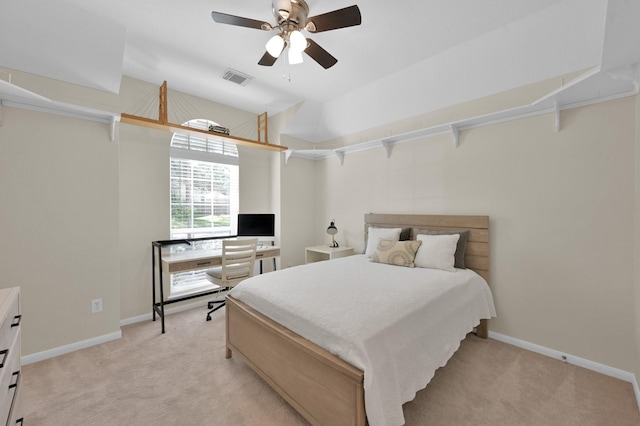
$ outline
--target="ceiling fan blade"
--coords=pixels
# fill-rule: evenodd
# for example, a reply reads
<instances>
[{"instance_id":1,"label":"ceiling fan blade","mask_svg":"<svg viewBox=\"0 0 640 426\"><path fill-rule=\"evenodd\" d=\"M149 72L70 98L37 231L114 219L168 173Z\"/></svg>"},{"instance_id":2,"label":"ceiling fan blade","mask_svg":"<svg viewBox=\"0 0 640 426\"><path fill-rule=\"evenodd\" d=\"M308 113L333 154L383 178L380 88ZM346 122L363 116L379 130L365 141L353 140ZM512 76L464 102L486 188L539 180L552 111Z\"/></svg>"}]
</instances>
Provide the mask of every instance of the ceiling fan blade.
<instances>
[{"instance_id":1,"label":"ceiling fan blade","mask_svg":"<svg viewBox=\"0 0 640 426\"><path fill-rule=\"evenodd\" d=\"M258 64L264 66L270 66L274 65L278 58L275 58L272 56L267 52L266 51L260 60L259 60Z\"/></svg>"},{"instance_id":2,"label":"ceiling fan blade","mask_svg":"<svg viewBox=\"0 0 640 426\"><path fill-rule=\"evenodd\" d=\"M303 51L323 67L327 69L331 67L337 63L337 59L320 46L314 41L308 38L307 37L308 47Z\"/></svg>"},{"instance_id":3,"label":"ceiling fan blade","mask_svg":"<svg viewBox=\"0 0 640 426\"><path fill-rule=\"evenodd\" d=\"M264 66L271 66L275 63L289 43L285 42L283 43L282 49L278 55L278 57L274 57L267 51L262 57L259 61L258 64Z\"/></svg>"},{"instance_id":4,"label":"ceiling fan blade","mask_svg":"<svg viewBox=\"0 0 640 426\"><path fill-rule=\"evenodd\" d=\"M227 14L213 11L211 13L212 17L215 22L220 23L238 26L251 28L256 29L264 29L267 25L267 29L271 29L271 25L266 22Z\"/></svg>"},{"instance_id":5,"label":"ceiling fan blade","mask_svg":"<svg viewBox=\"0 0 640 426\"><path fill-rule=\"evenodd\" d=\"M307 24L312 23L315 29L307 27L309 31L314 33L326 31L359 25L361 24L361 16L360 11L357 5L352 6L308 18L307 20Z\"/></svg>"}]
</instances>

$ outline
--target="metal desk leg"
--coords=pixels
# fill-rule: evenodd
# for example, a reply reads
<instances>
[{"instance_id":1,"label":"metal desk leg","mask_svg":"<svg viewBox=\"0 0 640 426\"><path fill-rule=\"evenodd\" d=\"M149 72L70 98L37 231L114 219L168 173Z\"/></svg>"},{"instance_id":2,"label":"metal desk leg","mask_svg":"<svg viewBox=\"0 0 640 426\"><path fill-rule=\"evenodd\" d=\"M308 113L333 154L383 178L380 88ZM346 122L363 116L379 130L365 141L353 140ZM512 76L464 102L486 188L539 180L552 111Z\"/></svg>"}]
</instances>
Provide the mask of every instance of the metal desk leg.
<instances>
[{"instance_id":1,"label":"metal desk leg","mask_svg":"<svg viewBox=\"0 0 640 426\"><path fill-rule=\"evenodd\" d=\"M159 287L160 293L160 310L161 322L162 334L166 333L165 332L165 322L164 299L164 294L163 277L162 268L159 268L159 279L160 289ZM159 247L159 258L161 258L161 247Z\"/></svg>"},{"instance_id":2,"label":"metal desk leg","mask_svg":"<svg viewBox=\"0 0 640 426\"><path fill-rule=\"evenodd\" d=\"M156 304L155 280L155 262L156 264L155 255L155 246L152 242L152 320L155 321L156 319L155 302Z\"/></svg>"}]
</instances>

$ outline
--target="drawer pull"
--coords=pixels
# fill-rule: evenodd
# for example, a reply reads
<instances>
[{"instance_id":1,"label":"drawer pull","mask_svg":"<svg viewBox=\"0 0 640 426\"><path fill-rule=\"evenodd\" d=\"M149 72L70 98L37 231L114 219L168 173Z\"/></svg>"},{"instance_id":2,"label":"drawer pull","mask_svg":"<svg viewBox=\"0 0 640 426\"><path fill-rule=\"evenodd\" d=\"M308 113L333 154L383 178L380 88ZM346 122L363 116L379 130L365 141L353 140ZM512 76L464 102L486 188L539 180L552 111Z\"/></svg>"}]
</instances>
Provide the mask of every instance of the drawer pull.
<instances>
[{"instance_id":1,"label":"drawer pull","mask_svg":"<svg viewBox=\"0 0 640 426\"><path fill-rule=\"evenodd\" d=\"M205 262L199 262L198 261L197 266L209 265L211 262L212 261L207 261Z\"/></svg>"},{"instance_id":2,"label":"drawer pull","mask_svg":"<svg viewBox=\"0 0 640 426\"><path fill-rule=\"evenodd\" d=\"M18 425L22 426L23 424L23 419L22 417L16 420L16 425Z\"/></svg>"},{"instance_id":3,"label":"drawer pull","mask_svg":"<svg viewBox=\"0 0 640 426\"><path fill-rule=\"evenodd\" d=\"M11 327L16 327L20 325L22 315L16 315L14 318L13 322L11 323Z\"/></svg>"},{"instance_id":4,"label":"drawer pull","mask_svg":"<svg viewBox=\"0 0 640 426\"><path fill-rule=\"evenodd\" d=\"M5 349L5 350L0 351L0 355L2 355L2 359L0 362L0 368L3 368L7 358L8 357L9 349Z\"/></svg>"},{"instance_id":5,"label":"drawer pull","mask_svg":"<svg viewBox=\"0 0 640 426\"><path fill-rule=\"evenodd\" d=\"M19 377L20 375L20 371L15 371L17 372L12 373L12 380L14 376L16 381L8 386L9 389L16 388L18 385Z\"/></svg>"}]
</instances>

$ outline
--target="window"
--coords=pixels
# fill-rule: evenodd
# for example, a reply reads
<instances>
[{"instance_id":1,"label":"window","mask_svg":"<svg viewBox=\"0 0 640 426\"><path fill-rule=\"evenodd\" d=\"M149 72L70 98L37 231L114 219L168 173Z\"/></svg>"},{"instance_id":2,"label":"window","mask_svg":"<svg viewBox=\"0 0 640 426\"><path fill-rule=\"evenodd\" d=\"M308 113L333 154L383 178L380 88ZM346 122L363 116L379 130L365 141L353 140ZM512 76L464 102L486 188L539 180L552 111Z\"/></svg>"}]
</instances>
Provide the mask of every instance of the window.
<instances>
[{"instance_id":1,"label":"window","mask_svg":"<svg viewBox=\"0 0 640 426\"><path fill-rule=\"evenodd\" d=\"M205 237L210 236L232 235L236 227L239 202L239 159L235 144L209 139L205 137L197 137L175 133L172 138L170 157L170 231L172 239ZM204 271L194 271L172 275L171 294L204 290L211 285L204 276ZM198 119L183 124L186 126L206 130L212 125L219 125L211 121Z\"/></svg>"}]
</instances>

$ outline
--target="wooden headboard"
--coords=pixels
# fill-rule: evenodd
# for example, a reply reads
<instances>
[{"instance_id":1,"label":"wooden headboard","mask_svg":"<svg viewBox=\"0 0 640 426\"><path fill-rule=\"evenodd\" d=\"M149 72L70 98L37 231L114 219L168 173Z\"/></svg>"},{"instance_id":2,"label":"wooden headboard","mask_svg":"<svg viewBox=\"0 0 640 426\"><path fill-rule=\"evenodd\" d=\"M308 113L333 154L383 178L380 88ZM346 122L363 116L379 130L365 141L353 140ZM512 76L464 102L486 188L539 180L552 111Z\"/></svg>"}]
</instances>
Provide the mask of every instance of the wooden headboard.
<instances>
[{"instance_id":1,"label":"wooden headboard","mask_svg":"<svg viewBox=\"0 0 640 426\"><path fill-rule=\"evenodd\" d=\"M369 226L378 227L405 227L433 230L455 230L468 229L470 233L465 253L465 264L468 268L473 270L489 282L489 216L442 215L416 215L394 214L371 214L365 214L365 248L368 237L368 230ZM411 235L411 239L415 239L415 236Z\"/></svg>"}]
</instances>

